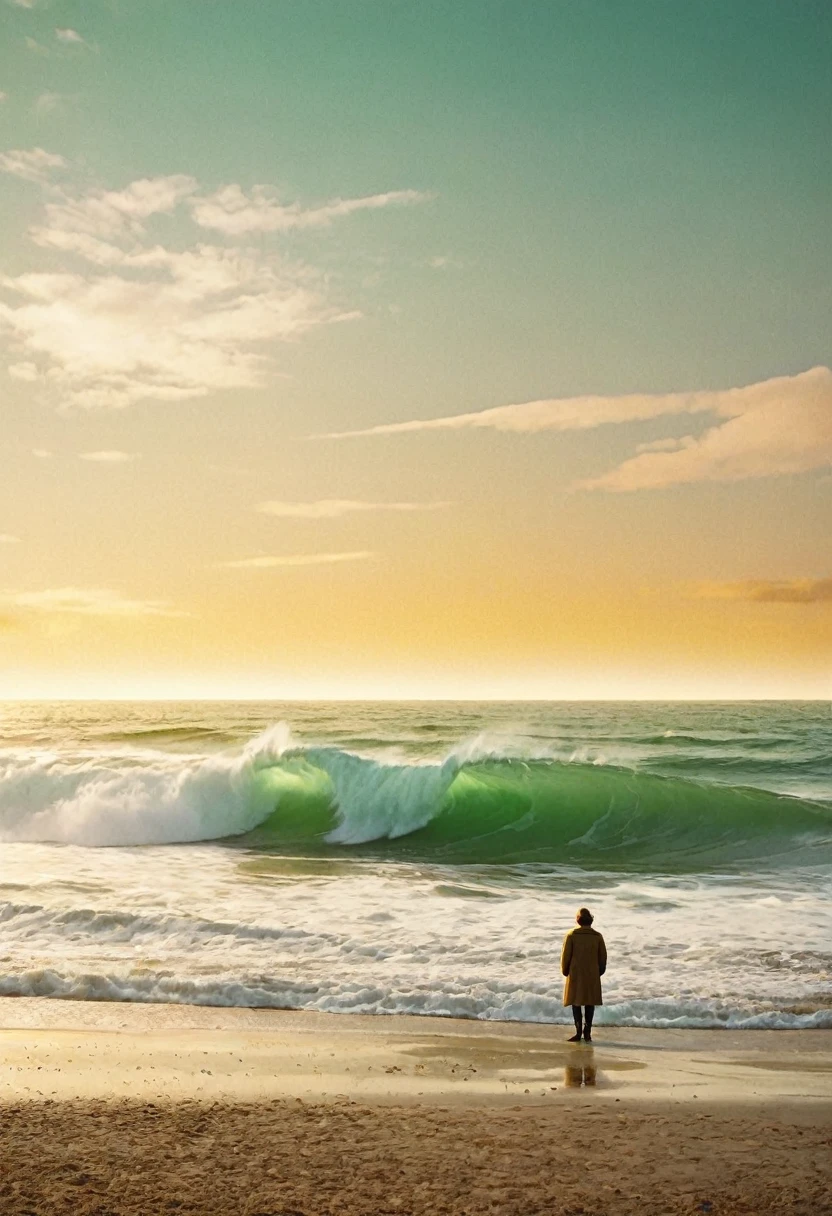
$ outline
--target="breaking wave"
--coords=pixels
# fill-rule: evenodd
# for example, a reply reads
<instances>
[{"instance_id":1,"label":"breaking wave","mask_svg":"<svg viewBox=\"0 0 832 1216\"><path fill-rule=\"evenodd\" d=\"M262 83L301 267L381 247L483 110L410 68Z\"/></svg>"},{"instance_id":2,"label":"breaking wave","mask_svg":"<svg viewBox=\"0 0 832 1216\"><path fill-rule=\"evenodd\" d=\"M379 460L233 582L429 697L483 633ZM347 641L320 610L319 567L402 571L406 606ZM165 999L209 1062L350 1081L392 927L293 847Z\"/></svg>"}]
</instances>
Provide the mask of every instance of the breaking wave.
<instances>
[{"instance_id":1,"label":"breaking wave","mask_svg":"<svg viewBox=\"0 0 832 1216\"><path fill-rule=\"evenodd\" d=\"M333 747L302 747L279 725L238 751L192 756L130 751L62 754L34 751L0 754L0 841L55 842L88 846L126 846L220 840L285 853L340 854L453 863L565 863L594 869L679 870L732 867L746 863L816 865L832 862L832 806L740 786L704 782L604 765L483 753L473 746L450 753L441 763L396 763L365 757Z\"/></svg>"},{"instance_id":2,"label":"breaking wave","mask_svg":"<svg viewBox=\"0 0 832 1216\"><path fill-rule=\"evenodd\" d=\"M70 976L53 969L41 969L0 976L0 996L32 996L61 999L231 1007L292 1009L341 1014L410 1015L508 1022L566 1023L570 1015L563 1007L559 985L531 985L519 988L497 984L481 985L473 993L466 983L407 983L370 986L354 982L295 980L276 976L230 981L219 978L192 978L156 973L124 975L86 973ZM805 1011L778 1008L768 1001L733 1002L719 998L656 999L615 1001L599 1007L596 1025L685 1029L832 1029L832 1012L828 1007Z\"/></svg>"}]
</instances>

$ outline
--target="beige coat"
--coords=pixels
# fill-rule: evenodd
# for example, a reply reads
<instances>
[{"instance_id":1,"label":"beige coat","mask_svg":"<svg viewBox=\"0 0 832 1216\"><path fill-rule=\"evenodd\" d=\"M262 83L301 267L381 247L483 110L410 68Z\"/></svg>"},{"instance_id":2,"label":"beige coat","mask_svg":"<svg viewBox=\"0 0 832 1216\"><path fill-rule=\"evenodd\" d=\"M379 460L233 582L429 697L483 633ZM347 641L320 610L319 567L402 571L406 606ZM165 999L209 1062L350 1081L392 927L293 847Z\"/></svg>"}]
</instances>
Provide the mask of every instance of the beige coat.
<instances>
[{"instance_id":1,"label":"beige coat","mask_svg":"<svg viewBox=\"0 0 832 1216\"><path fill-rule=\"evenodd\" d=\"M606 969L607 955L604 940L601 934L588 926L578 926L565 936L561 958L561 970L566 979L563 1002L565 1006L602 1005L601 976Z\"/></svg>"}]
</instances>

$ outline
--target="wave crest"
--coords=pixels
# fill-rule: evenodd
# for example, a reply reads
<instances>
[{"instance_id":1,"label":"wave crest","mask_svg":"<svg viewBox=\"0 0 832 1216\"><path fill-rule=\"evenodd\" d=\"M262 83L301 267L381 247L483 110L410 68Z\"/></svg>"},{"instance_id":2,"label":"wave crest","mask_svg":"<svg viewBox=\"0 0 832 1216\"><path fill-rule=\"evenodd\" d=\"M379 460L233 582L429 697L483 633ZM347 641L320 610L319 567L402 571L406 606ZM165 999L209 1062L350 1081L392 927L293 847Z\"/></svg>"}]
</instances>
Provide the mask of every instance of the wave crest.
<instances>
[{"instance_id":1,"label":"wave crest","mask_svg":"<svg viewBox=\"0 0 832 1216\"><path fill-rule=\"evenodd\" d=\"M821 804L759 790L657 775L605 765L503 756L479 742L456 749L440 763L381 762L333 747L303 747L281 723L236 752L186 756L147 751L118 754L15 752L0 758L0 839L100 846L166 844L237 838L245 844L284 852L335 853L348 849L361 855L454 863L570 863L598 869L701 869L755 863L825 864L832 860L832 809Z\"/></svg>"}]
</instances>

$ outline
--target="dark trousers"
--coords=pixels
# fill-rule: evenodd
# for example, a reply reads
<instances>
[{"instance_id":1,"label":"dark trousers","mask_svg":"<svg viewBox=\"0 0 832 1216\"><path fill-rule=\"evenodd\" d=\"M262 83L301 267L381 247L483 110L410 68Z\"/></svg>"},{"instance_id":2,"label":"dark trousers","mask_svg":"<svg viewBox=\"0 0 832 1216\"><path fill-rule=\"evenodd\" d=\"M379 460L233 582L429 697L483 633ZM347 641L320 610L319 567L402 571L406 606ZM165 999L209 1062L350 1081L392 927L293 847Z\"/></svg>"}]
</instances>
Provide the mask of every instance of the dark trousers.
<instances>
[{"instance_id":1,"label":"dark trousers","mask_svg":"<svg viewBox=\"0 0 832 1216\"><path fill-rule=\"evenodd\" d=\"M572 1005L572 1012L576 1030L579 1035L585 1030L589 1034L591 1031L595 1009L595 1005L588 1005L583 1007L583 1017L582 1014L582 1007L577 1005Z\"/></svg>"}]
</instances>

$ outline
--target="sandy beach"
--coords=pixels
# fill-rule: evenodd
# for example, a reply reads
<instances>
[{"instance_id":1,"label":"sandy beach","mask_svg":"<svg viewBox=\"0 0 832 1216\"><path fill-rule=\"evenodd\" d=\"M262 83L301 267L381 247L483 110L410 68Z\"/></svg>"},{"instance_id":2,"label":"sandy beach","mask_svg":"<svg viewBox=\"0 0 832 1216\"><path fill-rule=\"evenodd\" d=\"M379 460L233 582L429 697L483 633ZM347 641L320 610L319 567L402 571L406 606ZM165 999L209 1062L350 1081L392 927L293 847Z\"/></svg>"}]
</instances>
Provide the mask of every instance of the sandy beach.
<instances>
[{"instance_id":1,"label":"sandy beach","mask_svg":"<svg viewBox=\"0 0 832 1216\"><path fill-rule=\"evenodd\" d=\"M301 1213L683 1213L832 1213L832 1032L666 1031L599 1027L592 1047L568 1045L564 1027L426 1019L343 1017L302 1013L20 999L0 1002L0 1210L4 1213Z\"/></svg>"}]
</instances>

